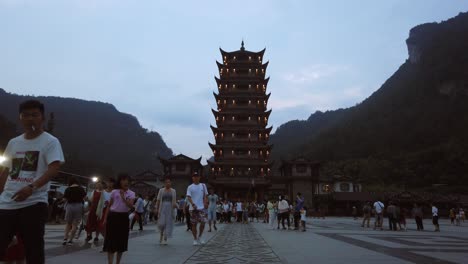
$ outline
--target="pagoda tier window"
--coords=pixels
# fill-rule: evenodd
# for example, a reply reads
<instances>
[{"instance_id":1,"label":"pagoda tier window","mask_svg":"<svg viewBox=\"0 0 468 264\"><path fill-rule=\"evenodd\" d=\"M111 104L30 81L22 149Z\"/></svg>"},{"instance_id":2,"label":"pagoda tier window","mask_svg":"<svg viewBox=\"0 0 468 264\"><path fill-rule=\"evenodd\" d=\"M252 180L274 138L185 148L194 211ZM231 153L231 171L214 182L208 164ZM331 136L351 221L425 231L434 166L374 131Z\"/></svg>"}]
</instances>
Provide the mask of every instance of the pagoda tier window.
<instances>
[{"instance_id":1,"label":"pagoda tier window","mask_svg":"<svg viewBox=\"0 0 468 264\"><path fill-rule=\"evenodd\" d=\"M251 121L251 116L249 116L248 119L248 121Z\"/></svg>"},{"instance_id":2,"label":"pagoda tier window","mask_svg":"<svg viewBox=\"0 0 468 264\"><path fill-rule=\"evenodd\" d=\"M235 138L235 133L232 133L231 136L233 138Z\"/></svg>"},{"instance_id":3,"label":"pagoda tier window","mask_svg":"<svg viewBox=\"0 0 468 264\"><path fill-rule=\"evenodd\" d=\"M248 117L246 116L241 116L237 117L238 119L238 121L247 121L248 119Z\"/></svg>"},{"instance_id":4,"label":"pagoda tier window","mask_svg":"<svg viewBox=\"0 0 468 264\"><path fill-rule=\"evenodd\" d=\"M235 119L235 116L232 116L232 121L236 120Z\"/></svg>"},{"instance_id":5,"label":"pagoda tier window","mask_svg":"<svg viewBox=\"0 0 468 264\"><path fill-rule=\"evenodd\" d=\"M241 99L237 101L237 104L242 106L246 106L246 105L250 104L250 99L249 101L247 100L243 100Z\"/></svg>"},{"instance_id":6,"label":"pagoda tier window","mask_svg":"<svg viewBox=\"0 0 468 264\"><path fill-rule=\"evenodd\" d=\"M253 59L251 58L253 57L249 56L249 60Z\"/></svg>"},{"instance_id":7,"label":"pagoda tier window","mask_svg":"<svg viewBox=\"0 0 468 264\"><path fill-rule=\"evenodd\" d=\"M248 152L245 150L238 150L236 154L240 156L244 156L247 155Z\"/></svg>"}]
</instances>

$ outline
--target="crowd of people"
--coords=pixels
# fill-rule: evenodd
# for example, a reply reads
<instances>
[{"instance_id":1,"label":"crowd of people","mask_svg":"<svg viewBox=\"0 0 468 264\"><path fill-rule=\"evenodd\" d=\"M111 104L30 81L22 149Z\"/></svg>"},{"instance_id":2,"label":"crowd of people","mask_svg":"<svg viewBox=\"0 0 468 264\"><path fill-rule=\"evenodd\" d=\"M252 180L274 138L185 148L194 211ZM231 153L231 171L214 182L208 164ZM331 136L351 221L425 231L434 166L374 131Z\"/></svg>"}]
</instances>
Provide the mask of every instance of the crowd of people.
<instances>
[{"instance_id":1,"label":"crowd of people","mask_svg":"<svg viewBox=\"0 0 468 264\"><path fill-rule=\"evenodd\" d=\"M304 205L304 199L301 193L297 193L296 201L292 203L284 196L279 196L277 200L265 200L261 202L244 200L239 198L233 201L228 199L220 198L210 187L207 197L207 221L209 225L208 233L213 230L217 230L216 223L224 223L229 224L235 222L245 224L252 222L261 222L269 224L271 228L278 229L300 230L305 231L306 212L307 208ZM191 222L190 207L188 196L182 195L177 202L176 217L176 222L182 222L186 221L187 225L187 231L192 230Z\"/></svg>"},{"instance_id":2,"label":"crowd of people","mask_svg":"<svg viewBox=\"0 0 468 264\"><path fill-rule=\"evenodd\" d=\"M417 227L417 231L423 231L424 229L423 221L424 217L424 213L421 205L416 203L412 206L411 210L403 206L399 203L395 201L389 201L387 207L382 201L375 201L374 203L368 202L362 207L363 217L361 227L366 228L364 227L371 228L370 222L373 215L374 219L373 229L384 230L384 217L387 217L389 230L394 231L407 231L407 218L410 217L414 219ZM455 223L458 227L465 219L464 208L456 208L458 209L451 208L449 214L452 226ZM439 217L439 210L435 203L431 203L431 210L432 222L435 232L440 232ZM353 218L357 220L357 208L353 206Z\"/></svg>"},{"instance_id":3,"label":"crowd of people","mask_svg":"<svg viewBox=\"0 0 468 264\"><path fill-rule=\"evenodd\" d=\"M200 175L195 171L192 176L192 183L178 201L176 191L172 188L170 178L165 179L164 185L154 197L137 194L129 189L131 180L128 174L119 174L116 180L109 178L102 182L97 182L93 191L88 195L86 191L75 178L70 178L69 185L62 197L51 198L48 194L50 180L58 174L60 166L65 160L59 140L43 130L44 116L44 105L37 100L28 100L20 105L19 110L20 120L25 133L11 140L8 144L4 153L6 161L0 169L0 251L0 261L11 263L45 263L44 246L45 223L50 215L56 222L65 221L63 246L72 245L82 229L86 231L85 243L96 242L103 238L102 252L106 252L108 263L120 263L124 252L128 250L129 234L138 220L140 232L148 222L155 221L159 231L159 243L164 246L172 236L175 223L187 222L187 231L191 231L193 238L193 246L206 244L204 233L206 223L208 223L208 233L218 230L217 223L230 224L234 222L245 224L262 221L272 229L306 231L307 209L304 205L304 198L301 193L297 193L294 201L283 195L275 199L261 201L240 199L232 200L221 198L200 181ZM380 201L366 203L362 209L363 214L362 227L370 228L371 217L374 217L373 228L383 230L384 215L388 218L389 230L406 230L406 220L411 214L417 225L417 230L424 230L422 208L415 203L411 211L392 200L386 205ZM449 216L452 224L460 225L466 219L463 208L451 208ZM431 214L435 231L440 231L438 207L432 203ZM357 219L357 208L353 207L353 217ZM324 217L320 210L316 217ZM52 206L51 212L48 203Z\"/></svg>"}]
</instances>

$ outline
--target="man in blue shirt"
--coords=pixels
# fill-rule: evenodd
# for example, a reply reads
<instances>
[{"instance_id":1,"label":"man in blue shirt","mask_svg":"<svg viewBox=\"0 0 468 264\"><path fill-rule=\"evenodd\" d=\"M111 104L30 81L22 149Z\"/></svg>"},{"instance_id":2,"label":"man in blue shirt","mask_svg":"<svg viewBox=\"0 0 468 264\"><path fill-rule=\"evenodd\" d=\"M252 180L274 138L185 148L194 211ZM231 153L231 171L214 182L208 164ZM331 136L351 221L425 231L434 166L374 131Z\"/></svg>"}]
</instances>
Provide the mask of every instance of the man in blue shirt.
<instances>
[{"instance_id":1,"label":"man in blue shirt","mask_svg":"<svg viewBox=\"0 0 468 264\"><path fill-rule=\"evenodd\" d=\"M180 213L180 217L179 221L182 223L184 223L185 217L185 213L184 211L186 202L185 201L185 195L182 195L180 200L179 201L178 208L180 209L178 209Z\"/></svg>"},{"instance_id":2,"label":"man in blue shirt","mask_svg":"<svg viewBox=\"0 0 468 264\"><path fill-rule=\"evenodd\" d=\"M133 227L137 219L138 219L139 225L139 231L142 231L143 229L142 215L143 215L145 209L144 208L144 202L141 194L138 194L138 198L135 204L135 214L132 220L131 225L131 230L133 230Z\"/></svg>"},{"instance_id":3,"label":"man in blue shirt","mask_svg":"<svg viewBox=\"0 0 468 264\"><path fill-rule=\"evenodd\" d=\"M296 198L296 204L294 214L294 224L295 228L293 229L297 230L299 229L300 217L301 219L300 211L303 209L304 205L304 198L303 198L301 193L299 192L298 191Z\"/></svg>"}]
</instances>

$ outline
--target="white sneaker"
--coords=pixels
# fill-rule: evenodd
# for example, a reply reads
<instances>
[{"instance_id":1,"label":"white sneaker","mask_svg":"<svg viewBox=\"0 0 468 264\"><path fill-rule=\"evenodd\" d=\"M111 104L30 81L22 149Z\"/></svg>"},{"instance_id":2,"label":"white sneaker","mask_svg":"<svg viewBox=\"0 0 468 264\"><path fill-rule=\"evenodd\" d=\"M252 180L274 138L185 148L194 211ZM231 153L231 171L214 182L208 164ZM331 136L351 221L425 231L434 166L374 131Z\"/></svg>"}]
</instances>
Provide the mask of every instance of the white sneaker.
<instances>
[{"instance_id":1,"label":"white sneaker","mask_svg":"<svg viewBox=\"0 0 468 264\"><path fill-rule=\"evenodd\" d=\"M204 239L199 238L198 242L202 245L205 245L206 243Z\"/></svg>"},{"instance_id":2,"label":"white sneaker","mask_svg":"<svg viewBox=\"0 0 468 264\"><path fill-rule=\"evenodd\" d=\"M194 240L193 242L193 246L198 246L201 244L197 241L199 240Z\"/></svg>"}]
</instances>

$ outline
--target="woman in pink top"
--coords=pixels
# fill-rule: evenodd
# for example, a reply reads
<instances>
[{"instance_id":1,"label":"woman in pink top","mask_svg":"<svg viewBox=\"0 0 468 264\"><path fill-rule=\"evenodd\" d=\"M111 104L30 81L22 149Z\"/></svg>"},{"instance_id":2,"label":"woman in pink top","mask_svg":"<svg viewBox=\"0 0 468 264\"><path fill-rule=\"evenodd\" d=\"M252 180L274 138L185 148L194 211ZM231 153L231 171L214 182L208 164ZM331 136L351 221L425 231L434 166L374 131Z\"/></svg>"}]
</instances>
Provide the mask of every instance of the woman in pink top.
<instances>
[{"instance_id":1,"label":"woman in pink top","mask_svg":"<svg viewBox=\"0 0 468 264\"><path fill-rule=\"evenodd\" d=\"M108 253L108 263L112 264L114 259L115 253L117 253L116 264L120 263L123 252L127 251L129 234L129 218L128 211L133 208L135 193L127 188L129 187L130 177L126 174L119 174L116 184L116 189L112 190L109 206L110 209L107 217L106 234L104 242L103 251Z\"/></svg>"}]
</instances>

